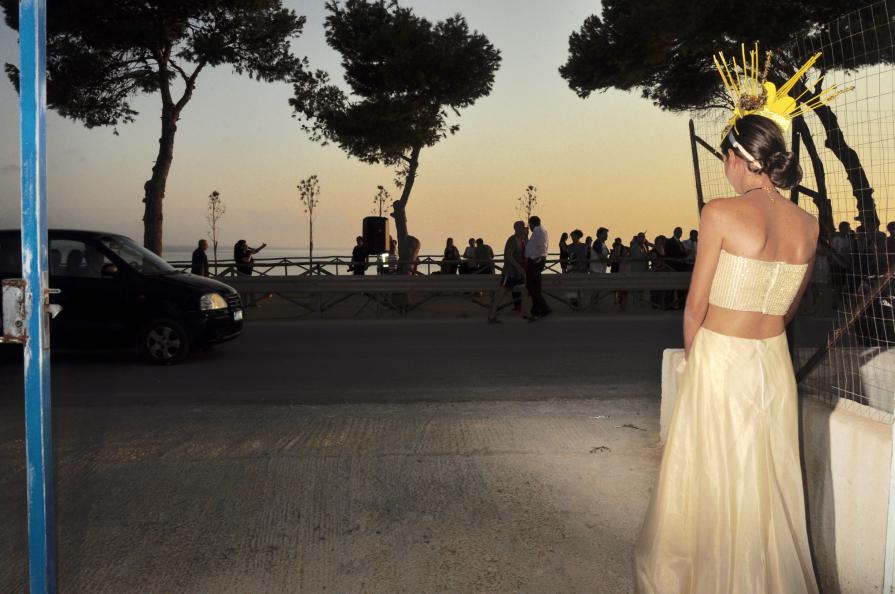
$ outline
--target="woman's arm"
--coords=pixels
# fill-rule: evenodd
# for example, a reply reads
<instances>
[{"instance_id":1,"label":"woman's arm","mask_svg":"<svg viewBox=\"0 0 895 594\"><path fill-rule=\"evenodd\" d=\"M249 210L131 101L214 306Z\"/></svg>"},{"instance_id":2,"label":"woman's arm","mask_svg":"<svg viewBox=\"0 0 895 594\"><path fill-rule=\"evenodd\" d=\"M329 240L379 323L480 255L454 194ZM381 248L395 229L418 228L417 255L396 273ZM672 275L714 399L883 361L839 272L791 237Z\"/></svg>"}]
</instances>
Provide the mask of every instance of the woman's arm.
<instances>
[{"instance_id":1,"label":"woman's arm","mask_svg":"<svg viewBox=\"0 0 895 594\"><path fill-rule=\"evenodd\" d=\"M808 263L808 267L798 291L786 314L784 316L784 325L788 325L794 318L798 310L802 298L806 290L813 272L814 264L816 257L816 250ZM815 226L813 230L813 238L816 247L819 234L819 226L815 221Z\"/></svg>"},{"instance_id":2,"label":"woman's arm","mask_svg":"<svg viewBox=\"0 0 895 594\"><path fill-rule=\"evenodd\" d=\"M708 308L711 285L719 259L723 236L722 232L723 222L720 202L712 201L705 205L702 210L699 227L700 246L697 255L686 301L683 329L685 352L685 357L689 357L690 349L696 332L704 321Z\"/></svg>"}]
</instances>

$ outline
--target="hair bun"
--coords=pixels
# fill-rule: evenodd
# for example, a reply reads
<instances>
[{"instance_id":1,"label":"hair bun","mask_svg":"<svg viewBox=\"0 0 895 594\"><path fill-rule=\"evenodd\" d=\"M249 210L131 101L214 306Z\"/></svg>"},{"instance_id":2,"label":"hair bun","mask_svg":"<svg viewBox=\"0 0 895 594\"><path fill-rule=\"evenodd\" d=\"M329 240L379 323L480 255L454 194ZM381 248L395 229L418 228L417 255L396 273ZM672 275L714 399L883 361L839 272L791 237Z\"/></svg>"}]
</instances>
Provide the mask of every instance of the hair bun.
<instances>
[{"instance_id":1,"label":"hair bun","mask_svg":"<svg viewBox=\"0 0 895 594\"><path fill-rule=\"evenodd\" d=\"M802 178L802 170L793 153L789 151L778 151L771 154L766 160L764 166L764 170L776 187L786 189L791 188L799 184Z\"/></svg>"}]
</instances>

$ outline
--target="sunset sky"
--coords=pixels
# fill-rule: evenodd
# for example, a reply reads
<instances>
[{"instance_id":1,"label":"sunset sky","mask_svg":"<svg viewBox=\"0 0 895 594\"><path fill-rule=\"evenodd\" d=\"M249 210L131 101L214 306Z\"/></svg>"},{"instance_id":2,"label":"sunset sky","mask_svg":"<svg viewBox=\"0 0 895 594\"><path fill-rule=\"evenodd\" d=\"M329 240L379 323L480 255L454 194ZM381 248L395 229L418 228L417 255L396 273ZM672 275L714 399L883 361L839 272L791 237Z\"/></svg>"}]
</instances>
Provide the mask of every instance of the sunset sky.
<instances>
[{"instance_id":1,"label":"sunset sky","mask_svg":"<svg viewBox=\"0 0 895 594\"><path fill-rule=\"evenodd\" d=\"M408 207L410 232L421 239L423 253L440 253L447 235L462 243L471 235L501 246L516 217L516 198L529 183L539 187L539 213L555 244L561 232L580 228L589 236L601 225L627 243L634 233L645 229L650 236L698 224L686 116L664 113L634 93L609 92L582 101L567 86L556 70L566 60L568 35L600 8L598 2L578 0L545 3L538 0L418 0L403 2L434 21L459 12L503 53L492 94L460 114L460 133L421 153L421 172ZM202 73L195 94L180 122L165 202L165 245L189 245L207 234L205 215L207 195L218 189L226 205L222 246L241 238L278 247L307 245L308 231L295 186L300 179L317 173L322 191L315 228L316 249L350 248L364 216L370 214L377 184L391 186L392 171L350 159L335 146L322 147L306 139L288 104L290 85L258 83L222 68ZM107 128L89 129L51 113L48 117L48 183L51 226L110 230L142 239L142 189L156 155L160 112L158 95L136 98L137 122L119 128L120 137ZM6 79L0 80L0 126L7 140L0 147L0 228L18 226L19 207L17 95ZM295 44L295 51L340 80L339 57L323 40L324 1L285 1L286 5L307 16L305 31ZM0 25L0 61L18 63L17 34Z\"/></svg>"}]
</instances>

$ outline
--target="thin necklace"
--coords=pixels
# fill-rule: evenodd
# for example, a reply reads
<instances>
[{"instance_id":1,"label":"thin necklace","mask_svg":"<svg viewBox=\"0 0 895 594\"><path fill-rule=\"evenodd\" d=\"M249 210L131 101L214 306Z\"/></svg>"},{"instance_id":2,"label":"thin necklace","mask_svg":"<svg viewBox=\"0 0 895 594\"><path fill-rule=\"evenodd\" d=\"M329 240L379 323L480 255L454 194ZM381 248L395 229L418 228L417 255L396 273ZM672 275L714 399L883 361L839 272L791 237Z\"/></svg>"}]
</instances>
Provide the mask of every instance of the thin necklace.
<instances>
[{"instance_id":1,"label":"thin necklace","mask_svg":"<svg viewBox=\"0 0 895 594\"><path fill-rule=\"evenodd\" d=\"M755 190L762 189L766 191L767 195L770 200L772 204L776 201L771 191L773 187L765 186L758 186L749 189L741 193L743 196Z\"/></svg>"}]
</instances>

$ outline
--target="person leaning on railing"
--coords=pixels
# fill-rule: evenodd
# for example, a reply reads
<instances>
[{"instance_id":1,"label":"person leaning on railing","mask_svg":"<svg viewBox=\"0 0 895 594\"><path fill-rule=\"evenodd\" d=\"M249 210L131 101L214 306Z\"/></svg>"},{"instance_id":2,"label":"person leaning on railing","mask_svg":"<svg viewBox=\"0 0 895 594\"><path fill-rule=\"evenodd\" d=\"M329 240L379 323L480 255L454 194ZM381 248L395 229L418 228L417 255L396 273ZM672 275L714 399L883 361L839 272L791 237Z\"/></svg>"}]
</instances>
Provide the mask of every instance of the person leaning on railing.
<instances>
[{"instance_id":1,"label":"person leaning on railing","mask_svg":"<svg viewBox=\"0 0 895 594\"><path fill-rule=\"evenodd\" d=\"M266 242L256 248L252 248L248 246L246 240L240 239L234 246L234 261L238 274L248 275L252 275L254 264L254 254L258 253L266 247Z\"/></svg>"},{"instance_id":2,"label":"person leaning on railing","mask_svg":"<svg viewBox=\"0 0 895 594\"><path fill-rule=\"evenodd\" d=\"M390 242L390 246L387 258L387 274L396 274L398 270L398 261L397 244L397 240L393 239Z\"/></svg>"},{"instance_id":3,"label":"person leaning on railing","mask_svg":"<svg viewBox=\"0 0 895 594\"><path fill-rule=\"evenodd\" d=\"M351 265L350 263L349 270L355 275L364 275L367 267L366 261L367 259L367 252L363 237L359 235L356 239L356 245L352 252Z\"/></svg>"},{"instance_id":4,"label":"person leaning on railing","mask_svg":"<svg viewBox=\"0 0 895 594\"><path fill-rule=\"evenodd\" d=\"M468 245L465 249L462 257L463 259L459 266L459 274L471 274L475 272L476 268L476 260L475 253L476 243L474 238L469 238Z\"/></svg>"},{"instance_id":5,"label":"person leaning on railing","mask_svg":"<svg viewBox=\"0 0 895 594\"><path fill-rule=\"evenodd\" d=\"M581 230L577 229L571 232L572 243L567 245L567 264L563 271L570 273L588 273L588 247L582 242L583 234Z\"/></svg>"},{"instance_id":6,"label":"person leaning on railing","mask_svg":"<svg viewBox=\"0 0 895 594\"><path fill-rule=\"evenodd\" d=\"M667 239L665 235L658 235L654 241L654 248L650 254L649 263L651 272L669 272L674 271L667 259L666 247ZM673 298L673 292L665 290L652 290L650 294L651 307L663 310L671 309Z\"/></svg>"},{"instance_id":7,"label":"person leaning on railing","mask_svg":"<svg viewBox=\"0 0 895 594\"><path fill-rule=\"evenodd\" d=\"M453 238L447 238L447 239L442 261L440 266L441 274L450 274L452 275L457 273L458 265L460 258L460 253L454 242Z\"/></svg>"},{"instance_id":8,"label":"person leaning on railing","mask_svg":"<svg viewBox=\"0 0 895 594\"><path fill-rule=\"evenodd\" d=\"M626 261L630 254L628 248L623 245L621 238L616 237L610 250L610 272L618 274L628 267ZM620 311L625 311L627 303L628 292L623 290L617 290L615 293L615 303Z\"/></svg>"}]
</instances>

